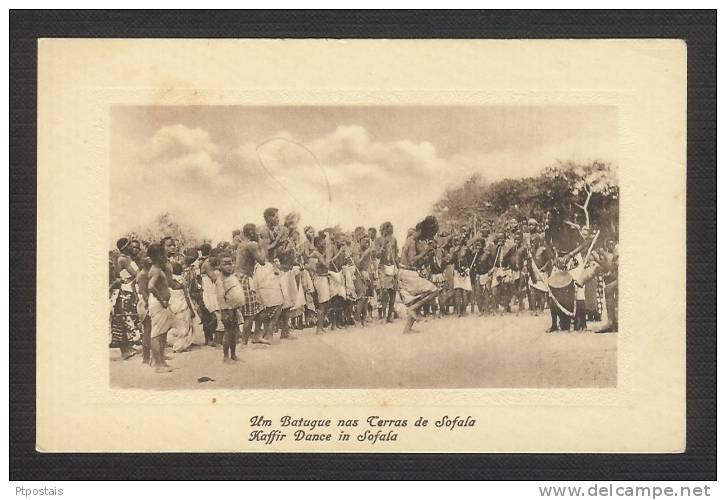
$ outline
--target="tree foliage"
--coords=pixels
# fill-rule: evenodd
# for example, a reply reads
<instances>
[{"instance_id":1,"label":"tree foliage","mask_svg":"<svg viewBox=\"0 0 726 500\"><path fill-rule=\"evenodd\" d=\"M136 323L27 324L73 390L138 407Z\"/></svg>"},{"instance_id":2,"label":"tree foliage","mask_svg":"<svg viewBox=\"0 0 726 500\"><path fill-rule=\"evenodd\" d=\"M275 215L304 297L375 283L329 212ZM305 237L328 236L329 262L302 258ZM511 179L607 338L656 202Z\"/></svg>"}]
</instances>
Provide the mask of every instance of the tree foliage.
<instances>
[{"instance_id":1,"label":"tree foliage","mask_svg":"<svg viewBox=\"0 0 726 500\"><path fill-rule=\"evenodd\" d=\"M460 186L447 189L434 207L434 213L445 227L467 224L480 225L487 222L500 227L506 219L532 217L542 221L547 211L554 208L559 209L564 218L580 225L596 226L612 234L617 233L619 187L611 165L597 161L586 165L570 162L560 163L544 168L538 176L514 179L506 178L489 184L479 175L472 176Z\"/></svg>"},{"instance_id":2,"label":"tree foliage","mask_svg":"<svg viewBox=\"0 0 726 500\"><path fill-rule=\"evenodd\" d=\"M131 232L128 237L153 243L158 242L165 236L170 236L177 240L180 246L183 248L197 245L201 243L195 230L188 226L179 222L170 212L165 212L156 217L152 222Z\"/></svg>"}]
</instances>

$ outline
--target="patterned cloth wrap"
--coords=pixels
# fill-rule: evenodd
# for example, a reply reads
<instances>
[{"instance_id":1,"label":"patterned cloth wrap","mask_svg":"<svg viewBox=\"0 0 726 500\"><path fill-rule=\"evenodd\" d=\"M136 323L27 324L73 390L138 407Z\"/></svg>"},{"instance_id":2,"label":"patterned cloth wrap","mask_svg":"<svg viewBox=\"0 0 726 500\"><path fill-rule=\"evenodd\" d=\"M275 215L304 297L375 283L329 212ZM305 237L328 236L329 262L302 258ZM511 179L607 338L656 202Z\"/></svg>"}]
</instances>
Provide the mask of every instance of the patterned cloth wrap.
<instances>
[{"instance_id":1,"label":"patterned cloth wrap","mask_svg":"<svg viewBox=\"0 0 726 500\"><path fill-rule=\"evenodd\" d=\"M252 278L245 276L238 276L244 298L244 305L239 309L243 317L248 317L255 316L264 309L263 305L261 304L256 291L252 288Z\"/></svg>"},{"instance_id":2,"label":"patterned cloth wrap","mask_svg":"<svg viewBox=\"0 0 726 500\"><path fill-rule=\"evenodd\" d=\"M115 290L112 296L116 297L112 304L111 339L111 347L117 347L125 341L130 342L137 342L141 337L141 331L138 325L139 316L136 301L136 296L131 292L124 290Z\"/></svg>"}]
</instances>

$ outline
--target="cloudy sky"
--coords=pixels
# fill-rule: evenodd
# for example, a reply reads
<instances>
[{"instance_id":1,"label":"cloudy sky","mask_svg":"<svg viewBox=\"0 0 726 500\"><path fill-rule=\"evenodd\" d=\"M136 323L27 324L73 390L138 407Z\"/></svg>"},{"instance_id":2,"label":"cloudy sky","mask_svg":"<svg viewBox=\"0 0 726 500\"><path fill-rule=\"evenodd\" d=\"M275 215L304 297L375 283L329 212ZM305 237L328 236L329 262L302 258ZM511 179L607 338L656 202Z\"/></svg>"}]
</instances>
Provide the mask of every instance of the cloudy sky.
<instances>
[{"instance_id":1,"label":"cloudy sky","mask_svg":"<svg viewBox=\"0 0 726 500\"><path fill-rule=\"evenodd\" d=\"M427 215L446 187L457 184L477 172L487 180L534 175L557 160L617 162L617 110L606 107L395 107L299 107L199 106L136 107L120 106L111 109L111 240L167 211L211 240L230 239L232 230L248 222L263 223L262 212L268 206L301 213L303 223L319 228L340 223L345 228L376 225L390 219L399 235Z\"/></svg>"}]
</instances>

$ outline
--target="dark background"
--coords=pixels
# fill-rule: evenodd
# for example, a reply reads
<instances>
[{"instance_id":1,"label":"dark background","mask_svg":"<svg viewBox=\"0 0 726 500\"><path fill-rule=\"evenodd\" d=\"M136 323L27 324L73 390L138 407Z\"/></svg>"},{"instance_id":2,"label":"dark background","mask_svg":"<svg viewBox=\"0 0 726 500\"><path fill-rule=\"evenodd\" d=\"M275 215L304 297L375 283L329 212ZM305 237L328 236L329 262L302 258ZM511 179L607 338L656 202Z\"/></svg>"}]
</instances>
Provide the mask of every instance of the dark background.
<instances>
[{"instance_id":1,"label":"dark background","mask_svg":"<svg viewBox=\"0 0 726 500\"><path fill-rule=\"evenodd\" d=\"M10 11L10 278L10 480L88 480L354 479L629 480L716 480L716 11ZM37 37L325 38L677 38L686 40L688 48L687 333L687 449L685 454L286 454L43 454L35 452L35 324Z\"/></svg>"}]
</instances>

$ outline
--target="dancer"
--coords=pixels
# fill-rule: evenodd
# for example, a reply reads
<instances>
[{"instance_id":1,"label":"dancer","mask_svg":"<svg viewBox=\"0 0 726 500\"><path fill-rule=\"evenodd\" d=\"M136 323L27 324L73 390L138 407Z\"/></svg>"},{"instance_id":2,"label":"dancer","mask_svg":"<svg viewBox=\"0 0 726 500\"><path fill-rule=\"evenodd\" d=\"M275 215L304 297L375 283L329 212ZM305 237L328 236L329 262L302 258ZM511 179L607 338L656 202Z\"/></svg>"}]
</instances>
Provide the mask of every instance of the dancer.
<instances>
[{"instance_id":1,"label":"dancer","mask_svg":"<svg viewBox=\"0 0 726 500\"><path fill-rule=\"evenodd\" d=\"M406 307L407 320L403 330L404 335L413 332L413 326L416 321L420 320L417 310L422 307L435 301L441 290L434 284L425 278L420 276L418 272L406 269L400 269L397 276L400 289L400 295ZM417 224L412 234L413 240L426 239L432 239L438 231L438 223L435 217L429 215L421 222Z\"/></svg>"}]
</instances>

